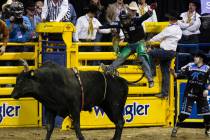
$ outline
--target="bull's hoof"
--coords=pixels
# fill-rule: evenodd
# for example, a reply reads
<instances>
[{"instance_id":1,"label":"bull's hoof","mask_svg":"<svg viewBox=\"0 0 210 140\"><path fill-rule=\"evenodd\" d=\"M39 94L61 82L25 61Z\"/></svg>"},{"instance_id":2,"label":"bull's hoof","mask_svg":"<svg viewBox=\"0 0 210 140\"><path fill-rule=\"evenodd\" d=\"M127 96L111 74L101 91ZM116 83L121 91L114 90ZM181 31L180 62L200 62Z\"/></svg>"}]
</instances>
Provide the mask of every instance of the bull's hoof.
<instances>
[{"instance_id":1,"label":"bull's hoof","mask_svg":"<svg viewBox=\"0 0 210 140\"><path fill-rule=\"evenodd\" d=\"M176 137L177 135L178 127L174 127L171 134L171 137Z\"/></svg>"},{"instance_id":2,"label":"bull's hoof","mask_svg":"<svg viewBox=\"0 0 210 140\"><path fill-rule=\"evenodd\" d=\"M208 137L210 137L210 130L205 130L205 135Z\"/></svg>"},{"instance_id":3,"label":"bull's hoof","mask_svg":"<svg viewBox=\"0 0 210 140\"><path fill-rule=\"evenodd\" d=\"M84 136L80 137L77 139L81 140L85 140Z\"/></svg>"},{"instance_id":4,"label":"bull's hoof","mask_svg":"<svg viewBox=\"0 0 210 140\"><path fill-rule=\"evenodd\" d=\"M110 140L120 140L120 138L117 138L115 137Z\"/></svg>"}]
</instances>

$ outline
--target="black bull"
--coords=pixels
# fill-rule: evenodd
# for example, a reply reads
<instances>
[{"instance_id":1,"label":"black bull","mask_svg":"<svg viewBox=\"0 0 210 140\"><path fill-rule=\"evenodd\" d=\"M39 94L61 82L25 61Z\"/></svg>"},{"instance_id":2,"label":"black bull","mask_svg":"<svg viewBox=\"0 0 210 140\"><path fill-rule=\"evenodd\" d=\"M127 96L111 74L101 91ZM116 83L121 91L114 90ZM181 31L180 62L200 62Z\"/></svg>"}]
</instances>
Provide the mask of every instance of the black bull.
<instances>
[{"instance_id":1,"label":"black bull","mask_svg":"<svg viewBox=\"0 0 210 140\"><path fill-rule=\"evenodd\" d=\"M56 114L64 118L70 116L72 119L77 138L80 140L84 140L83 136L80 129L80 113L82 105L81 87L73 71L60 66L51 62L46 62L43 66L36 70L32 70L30 71L27 69L18 75L15 88L12 93L12 97L16 99L23 97L32 97L42 103L46 108L47 131L46 140L49 140L53 131L54 127L55 120ZM81 71L80 74L81 79L84 89L84 111L90 111L93 106L98 106L103 109L109 118L116 126L115 133L113 139L116 140L120 140L124 124L123 111L125 103L127 98L128 90L127 82L125 79L118 77L114 77L110 75L104 75L100 72L94 71ZM107 82L106 95L104 99L105 87Z\"/></svg>"}]
</instances>

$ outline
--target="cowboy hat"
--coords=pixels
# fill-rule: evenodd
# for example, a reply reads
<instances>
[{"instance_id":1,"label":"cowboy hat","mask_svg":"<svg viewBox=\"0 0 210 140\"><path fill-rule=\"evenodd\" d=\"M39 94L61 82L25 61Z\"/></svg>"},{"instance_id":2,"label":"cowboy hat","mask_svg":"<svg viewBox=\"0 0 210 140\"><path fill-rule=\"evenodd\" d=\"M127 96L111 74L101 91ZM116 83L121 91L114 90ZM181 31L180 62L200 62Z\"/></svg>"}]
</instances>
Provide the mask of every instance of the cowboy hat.
<instances>
[{"instance_id":1,"label":"cowboy hat","mask_svg":"<svg viewBox=\"0 0 210 140\"><path fill-rule=\"evenodd\" d=\"M171 18L178 20L182 20L182 19L179 14L179 13L173 10L171 11L165 15L166 17Z\"/></svg>"},{"instance_id":2,"label":"cowboy hat","mask_svg":"<svg viewBox=\"0 0 210 140\"><path fill-rule=\"evenodd\" d=\"M202 61L206 61L207 57L205 53L201 50L197 51L196 53L192 54L194 57L200 57L204 60Z\"/></svg>"},{"instance_id":3,"label":"cowboy hat","mask_svg":"<svg viewBox=\"0 0 210 140\"><path fill-rule=\"evenodd\" d=\"M133 1L128 5L128 9L135 11L137 11L138 10L138 6L136 2L134 1Z\"/></svg>"},{"instance_id":4,"label":"cowboy hat","mask_svg":"<svg viewBox=\"0 0 210 140\"><path fill-rule=\"evenodd\" d=\"M6 6L7 6L11 4L12 2L12 0L7 0L7 2L2 5L2 10L4 13Z\"/></svg>"}]
</instances>

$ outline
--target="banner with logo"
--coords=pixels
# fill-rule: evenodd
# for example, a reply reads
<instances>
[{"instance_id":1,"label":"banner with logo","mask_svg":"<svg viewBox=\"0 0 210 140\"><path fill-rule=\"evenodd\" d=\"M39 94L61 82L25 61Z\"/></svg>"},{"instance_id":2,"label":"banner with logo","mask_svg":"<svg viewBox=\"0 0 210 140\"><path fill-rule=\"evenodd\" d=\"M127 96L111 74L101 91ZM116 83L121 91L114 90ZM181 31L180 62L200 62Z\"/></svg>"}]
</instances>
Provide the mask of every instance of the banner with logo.
<instances>
[{"instance_id":1,"label":"banner with logo","mask_svg":"<svg viewBox=\"0 0 210 140\"><path fill-rule=\"evenodd\" d=\"M128 97L126 104L124 108L124 113L123 111L125 122L125 127L129 127L148 126L156 126L165 125L167 124L166 119L168 115L167 116L168 103L166 100L162 100L158 98L152 97ZM82 112L81 114L81 118L80 122L81 124L81 128L105 128L114 127L113 123L111 122L103 110L98 107L94 107L92 112L91 113L87 112Z\"/></svg>"},{"instance_id":2,"label":"banner with logo","mask_svg":"<svg viewBox=\"0 0 210 140\"><path fill-rule=\"evenodd\" d=\"M30 98L20 99L21 100L16 100L9 98L5 99L0 99L0 128L3 127L32 127L37 126L35 127L41 126L41 122L40 109L39 103L35 100Z\"/></svg>"},{"instance_id":3,"label":"banner with logo","mask_svg":"<svg viewBox=\"0 0 210 140\"><path fill-rule=\"evenodd\" d=\"M210 0L201 0L201 14L209 13L210 15Z\"/></svg>"}]
</instances>

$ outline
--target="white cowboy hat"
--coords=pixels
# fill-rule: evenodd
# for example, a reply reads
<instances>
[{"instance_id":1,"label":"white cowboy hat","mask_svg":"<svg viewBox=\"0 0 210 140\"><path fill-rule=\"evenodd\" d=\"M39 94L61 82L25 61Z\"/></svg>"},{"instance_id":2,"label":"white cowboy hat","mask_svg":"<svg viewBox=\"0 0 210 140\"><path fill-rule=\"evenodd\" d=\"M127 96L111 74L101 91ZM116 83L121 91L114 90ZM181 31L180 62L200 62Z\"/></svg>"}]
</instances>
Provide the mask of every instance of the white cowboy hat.
<instances>
[{"instance_id":1,"label":"white cowboy hat","mask_svg":"<svg viewBox=\"0 0 210 140\"><path fill-rule=\"evenodd\" d=\"M7 0L7 2L2 5L2 9L3 13L6 6L11 4L13 1L11 0Z\"/></svg>"},{"instance_id":2,"label":"white cowboy hat","mask_svg":"<svg viewBox=\"0 0 210 140\"><path fill-rule=\"evenodd\" d=\"M129 4L128 8L131 10L139 11L138 10L138 6L136 2L134 1L133 1Z\"/></svg>"}]
</instances>

